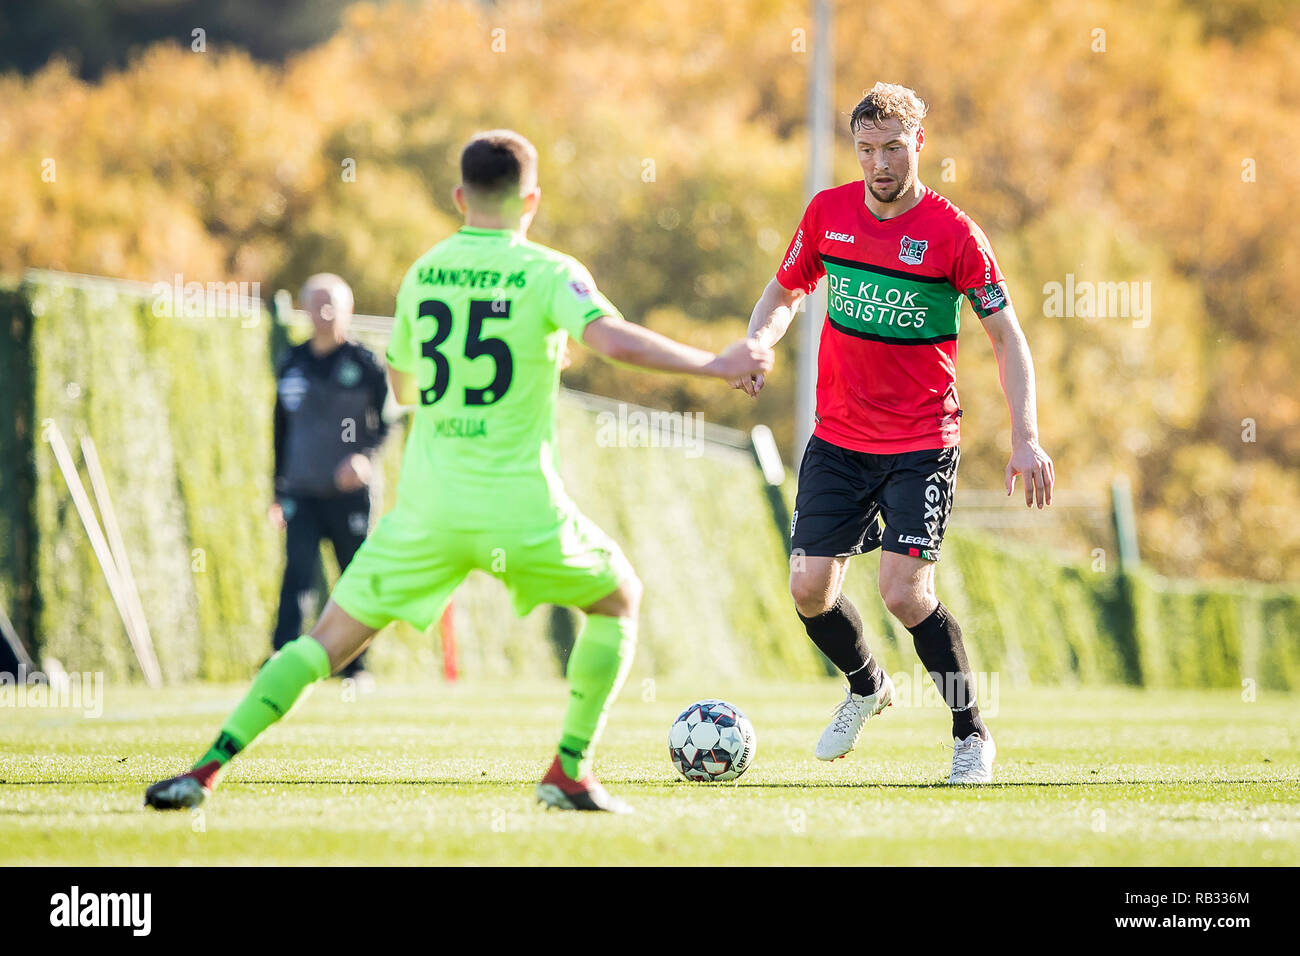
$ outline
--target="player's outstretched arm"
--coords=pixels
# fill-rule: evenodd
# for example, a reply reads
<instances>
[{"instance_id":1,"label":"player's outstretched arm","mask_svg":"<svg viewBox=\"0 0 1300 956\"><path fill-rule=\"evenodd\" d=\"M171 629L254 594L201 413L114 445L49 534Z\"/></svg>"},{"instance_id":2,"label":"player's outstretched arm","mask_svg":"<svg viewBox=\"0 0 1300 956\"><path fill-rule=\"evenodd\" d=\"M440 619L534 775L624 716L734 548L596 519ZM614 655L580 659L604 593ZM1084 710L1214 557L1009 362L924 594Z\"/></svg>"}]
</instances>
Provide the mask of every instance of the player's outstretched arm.
<instances>
[{"instance_id":1,"label":"player's outstretched arm","mask_svg":"<svg viewBox=\"0 0 1300 956\"><path fill-rule=\"evenodd\" d=\"M763 373L771 369L774 361L774 354L771 349L751 339L740 340L717 354L682 343L625 320L609 316L603 316L586 325L583 335L583 342L595 352L613 361L644 369L719 378L728 381Z\"/></svg>"},{"instance_id":2,"label":"player's outstretched arm","mask_svg":"<svg viewBox=\"0 0 1300 956\"><path fill-rule=\"evenodd\" d=\"M774 277L768 283L752 311L748 329L748 336L771 349L785 334L805 294L802 290L788 290ZM729 383L731 387L743 390L753 398L765 385L765 375L761 373L756 375L744 376Z\"/></svg>"},{"instance_id":3,"label":"player's outstretched arm","mask_svg":"<svg viewBox=\"0 0 1300 956\"><path fill-rule=\"evenodd\" d=\"M994 348L1003 389L1011 413L1012 449L1005 476L1008 496L1013 492L1016 475L1022 476L1027 507L1036 504L1040 508L1051 504L1054 484L1054 463L1038 443L1034 370L1028 345L1012 307L1008 306L982 320Z\"/></svg>"}]
</instances>

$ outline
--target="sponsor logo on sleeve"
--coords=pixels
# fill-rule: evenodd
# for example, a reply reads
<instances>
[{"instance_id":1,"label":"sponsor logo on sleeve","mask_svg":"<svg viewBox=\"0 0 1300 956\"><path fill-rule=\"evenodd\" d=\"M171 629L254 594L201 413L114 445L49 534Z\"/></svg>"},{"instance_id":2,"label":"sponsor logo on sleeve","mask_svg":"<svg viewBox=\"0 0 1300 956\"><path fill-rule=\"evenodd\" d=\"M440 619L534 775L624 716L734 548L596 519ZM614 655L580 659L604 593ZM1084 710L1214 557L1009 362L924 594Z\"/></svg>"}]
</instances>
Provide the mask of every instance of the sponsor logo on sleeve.
<instances>
[{"instance_id":1,"label":"sponsor logo on sleeve","mask_svg":"<svg viewBox=\"0 0 1300 956\"><path fill-rule=\"evenodd\" d=\"M593 291L589 285L581 280L572 280L567 283L570 289L579 300L588 300L593 296Z\"/></svg>"},{"instance_id":2,"label":"sponsor logo on sleeve","mask_svg":"<svg viewBox=\"0 0 1300 956\"><path fill-rule=\"evenodd\" d=\"M928 247L928 240L920 240L905 236L901 240L899 256L900 261L909 264L918 265L922 263L924 255Z\"/></svg>"},{"instance_id":3,"label":"sponsor logo on sleeve","mask_svg":"<svg viewBox=\"0 0 1300 956\"><path fill-rule=\"evenodd\" d=\"M1004 307L1006 303L1006 292L1000 283L992 283L974 290L981 311L988 313L996 311Z\"/></svg>"},{"instance_id":4,"label":"sponsor logo on sleeve","mask_svg":"<svg viewBox=\"0 0 1300 956\"><path fill-rule=\"evenodd\" d=\"M797 232L794 242L787 257L782 266L782 269L786 270L790 269L793 264L797 259L802 248L803 234L802 227Z\"/></svg>"}]
</instances>

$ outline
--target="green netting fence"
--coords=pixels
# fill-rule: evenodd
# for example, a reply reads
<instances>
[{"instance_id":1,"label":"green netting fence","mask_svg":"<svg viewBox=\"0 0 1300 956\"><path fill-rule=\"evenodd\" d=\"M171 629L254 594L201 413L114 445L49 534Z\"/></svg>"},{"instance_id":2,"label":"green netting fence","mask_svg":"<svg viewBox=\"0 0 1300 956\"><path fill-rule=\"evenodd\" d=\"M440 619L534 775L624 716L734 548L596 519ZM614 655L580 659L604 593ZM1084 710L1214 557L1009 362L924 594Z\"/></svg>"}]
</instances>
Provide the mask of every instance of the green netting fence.
<instances>
[{"instance_id":1,"label":"green netting fence","mask_svg":"<svg viewBox=\"0 0 1300 956\"><path fill-rule=\"evenodd\" d=\"M87 433L97 445L166 681L245 679L267 655L283 561L281 536L264 520L271 493L272 362L285 334L254 302L188 317L150 287L37 271L0 294L0 602L37 656L57 659L69 670L102 671L111 679L140 679L122 624L44 433L54 421L73 447ZM564 475L573 498L622 545L647 585L636 676L670 679L711 675L806 678L827 674L823 661L806 640L786 594L786 544L761 473L747 451L714 441L678 448L621 447L602 440L600 404L565 395L558 415ZM1140 684L1155 687L1300 688L1300 590L1276 586L1173 581L1142 571L1099 573L1042 548L1020 547L958 528L951 530L938 576L940 595L962 623L976 667L1013 684ZM473 677L560 673L574 624L571 612L544 607L516 620L499 582L475 573L457 594L454 612L461 670ZM913 667L911 638L884 610L874 590L874 557L857 560L847 585L890 669ZM372 667L396 677L438 673L441 659L437 637L396 625L372 650ZM391 507L404 429L399 426L383 451L380 494Z\"/></svg>"}]
</instances>

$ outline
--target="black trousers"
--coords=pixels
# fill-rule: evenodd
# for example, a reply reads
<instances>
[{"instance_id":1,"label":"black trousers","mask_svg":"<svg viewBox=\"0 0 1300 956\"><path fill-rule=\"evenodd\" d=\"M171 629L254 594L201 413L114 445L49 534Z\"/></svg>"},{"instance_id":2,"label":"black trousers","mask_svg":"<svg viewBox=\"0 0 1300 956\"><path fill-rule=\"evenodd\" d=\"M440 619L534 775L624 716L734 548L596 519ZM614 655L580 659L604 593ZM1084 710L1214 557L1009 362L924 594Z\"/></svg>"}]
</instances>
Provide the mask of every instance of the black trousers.
<instances>
[{"instance_id":1,"label":"black trousers","mask_svg":"<svg viewBox=\"0 0 1300 956\"><path fill-rule=\"evenodd\" d=\"M276 625L272 641L275 650L301 635L304 615L317 613L322 603L320 596L324 581L320 565L320 546L323 539L330 540L340 570L345 569L365 538L369 527L370 503L369 490L364 488L357 491L326 497L281 495L280 500L287 522L286 537L287 556ZM343 676L364 668L363 653L344 670Z\"/></svg>"}]
</instances>

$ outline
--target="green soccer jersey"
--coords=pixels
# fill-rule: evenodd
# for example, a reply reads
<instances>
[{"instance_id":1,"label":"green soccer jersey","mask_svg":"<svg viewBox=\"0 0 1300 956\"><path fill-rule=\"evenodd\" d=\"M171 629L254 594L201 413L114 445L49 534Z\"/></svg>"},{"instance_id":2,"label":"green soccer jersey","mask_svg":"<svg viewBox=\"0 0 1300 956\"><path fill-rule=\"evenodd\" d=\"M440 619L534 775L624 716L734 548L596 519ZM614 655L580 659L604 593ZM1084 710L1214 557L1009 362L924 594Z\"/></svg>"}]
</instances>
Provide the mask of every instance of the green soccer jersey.
<instances>
[{"instance_id":1,"label":"green soccer jersey","mask_svg":"<svg viewBox=\"0 0 1300 956\"><path fill-rule=\"evenodd\" d=\"M587 323L603 315L622 316L597 289L588 271L575 259L528 240L515 231L464 227L426 252L407 273L397 295L394 326L386 357L394 368L415 375L420 393L398 483L397 507L427 519L433 527L462 530L553 528L573 509L559 478L555 433L555 410L561 358L568 335L580 338Z\"/></svg>"}]
</instances>

